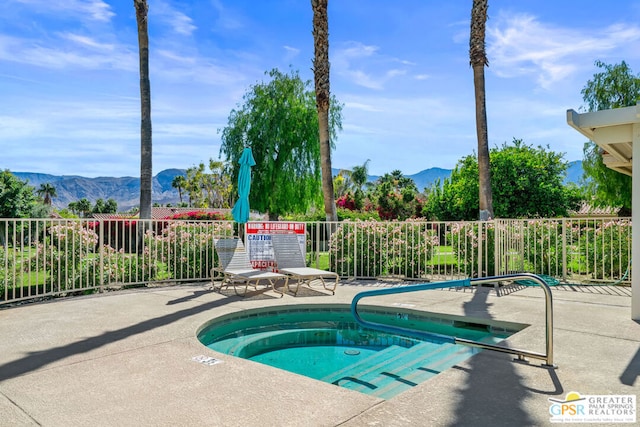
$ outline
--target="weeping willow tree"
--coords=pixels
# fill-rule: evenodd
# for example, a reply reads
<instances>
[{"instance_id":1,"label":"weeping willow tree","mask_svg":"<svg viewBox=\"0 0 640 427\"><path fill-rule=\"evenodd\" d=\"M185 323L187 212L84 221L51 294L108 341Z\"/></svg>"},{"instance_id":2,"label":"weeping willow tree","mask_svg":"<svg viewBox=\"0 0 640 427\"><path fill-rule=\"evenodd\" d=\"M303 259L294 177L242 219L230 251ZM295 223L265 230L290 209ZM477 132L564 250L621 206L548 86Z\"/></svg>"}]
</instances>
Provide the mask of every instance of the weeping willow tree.
<instances>
[{"instance_id":1,"label":"weeping willow tree","mask_svg":"<svg viewBox=\"0 0 640 427\"><path fill-rule=\"evenodd\" d=\"M597 72L586 84L581 92L586 103L588 112L632 106L640 100L640 76L634 74L625 61L612 65L596 60L595 65L603 71ZM590 202L597 206L612 206L620 208L619 216L631 216L632 182L631 176L624 175L607 167L604 163L602 157L602 150L594 142L588 141L584 147L584 157L582 165L585 173L587 193L592 198Z\"/></svg>"},{"instance_id":2,"label":"weeping willow tree","mask_svg":"<svg viewBox=\"0 0 640 427\"><path fill-rule=\"evenodd\" d=\"M256 164L252 169L251 191L249 198L251 209L268 214L270 220L277 220L280 215L291 213L305 213L312 207L321 206L323 200L320 165L320 148L315 93L310 87L311 82L302 80L296 71L286 74L275 69L265 74L271 79L251 86L243 98L243 103L230 112L227 125L222 131L220 153L228 164L234 190L237 191L238 161L245 146L251 147ZM341 106L332 99L330 113L330 130L333 141L341 125Z\"/></svg>"}]
</instances>

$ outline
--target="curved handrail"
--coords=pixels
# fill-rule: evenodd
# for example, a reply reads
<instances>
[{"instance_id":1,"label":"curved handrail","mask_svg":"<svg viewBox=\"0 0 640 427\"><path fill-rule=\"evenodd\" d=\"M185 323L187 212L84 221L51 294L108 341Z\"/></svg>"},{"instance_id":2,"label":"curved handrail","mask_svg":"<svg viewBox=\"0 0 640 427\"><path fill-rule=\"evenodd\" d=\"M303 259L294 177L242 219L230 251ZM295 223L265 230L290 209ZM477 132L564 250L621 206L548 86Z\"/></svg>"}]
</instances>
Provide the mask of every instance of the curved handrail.
<instances>
[{"instance_id":1,"label":"curved handrail","mask_svg":"<svg viewBox=\"0 0 640 427\"><path fill-rule=\"evenodd\" d=\"M404 334L448 343L459 344L492 350L512 354L516 354L519 358L528 357L546 360L544 366L556 368L553 362L553 318L552 295L550 287L541 277L528 273L520 273L500 276L496 276L472 279L465 279L405 286L397 288L382 289L360 292L353 299L351 305L351 312L357 323L364 327L396 334ZM358 303L362 298L427 290L455 287L469 287L473 283L480 284L508 280L519 280L521 279L530 279L538 283L545 293L546 331L546 354L516 349L455 337L389 325L363 320L357 310Z\"/></svg>"},{"instance_id":2,"label":"curved handrail","mask_svg":"<svg viewBox=\"0 0 640 427\"><path fill-rule=\"evenodd\" d=\"M360 292L353 298L351 306L351 312L357 323L368 328L374 329L396 334L405 334L409 332L413 336L429 339L434 339L442 342L455 343L455 338L453 337L440 334L404 328L363 320L357 311L357 303L363 298L374 296L394 294L424 290L439 289L453 287L470 286L470 279L465 279L446 282L441 282L410 285L397 288L391 288Z\"/></svg>"}]
</instances>

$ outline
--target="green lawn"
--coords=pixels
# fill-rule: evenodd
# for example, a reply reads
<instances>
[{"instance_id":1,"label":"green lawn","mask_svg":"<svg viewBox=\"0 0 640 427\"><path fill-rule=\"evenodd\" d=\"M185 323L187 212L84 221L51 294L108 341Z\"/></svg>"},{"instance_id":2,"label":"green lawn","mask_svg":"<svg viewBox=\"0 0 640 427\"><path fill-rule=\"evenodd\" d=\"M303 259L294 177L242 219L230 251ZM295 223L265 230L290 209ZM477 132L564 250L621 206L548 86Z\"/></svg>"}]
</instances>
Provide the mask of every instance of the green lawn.
<instances>
[{"instance_id":1,"label":"green lawn","mask_svg":"<svg viewBox=\"0 0 640 427\"><path fill-rule=\"evenodd\" d=\"M449 266L447 267L457 266L457 260L451 246L439 246L434 249L434 253L432 258L427 263L428 266L436 267L439 266ZM310 266L316 268L327 270L330 270L330 257L329 252L319 252L317 255L317 260L318 264L316 264L316 253L307 253L307 259Z\"/></svg>"}]
</instances>

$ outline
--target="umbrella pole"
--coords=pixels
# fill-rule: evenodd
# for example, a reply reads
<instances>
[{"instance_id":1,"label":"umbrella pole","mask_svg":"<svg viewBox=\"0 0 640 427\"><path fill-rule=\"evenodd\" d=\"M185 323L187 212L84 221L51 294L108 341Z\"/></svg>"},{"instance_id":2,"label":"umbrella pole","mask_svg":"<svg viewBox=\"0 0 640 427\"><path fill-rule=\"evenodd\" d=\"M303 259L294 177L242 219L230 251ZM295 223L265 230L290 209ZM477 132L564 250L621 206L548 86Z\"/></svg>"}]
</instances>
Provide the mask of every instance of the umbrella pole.
<instances>
[{"instance_id":1,"label":"umbrella pole","mask_svg":"<svg viewBox=\"0 0 640 427\"><path fill-rule=\"evenodd\" d=\"M244 243L245 243L244 234L245 234L244 232L245 224L243 223L238 223L238 235L240 240Z\"/></svg>"}]
</instances>

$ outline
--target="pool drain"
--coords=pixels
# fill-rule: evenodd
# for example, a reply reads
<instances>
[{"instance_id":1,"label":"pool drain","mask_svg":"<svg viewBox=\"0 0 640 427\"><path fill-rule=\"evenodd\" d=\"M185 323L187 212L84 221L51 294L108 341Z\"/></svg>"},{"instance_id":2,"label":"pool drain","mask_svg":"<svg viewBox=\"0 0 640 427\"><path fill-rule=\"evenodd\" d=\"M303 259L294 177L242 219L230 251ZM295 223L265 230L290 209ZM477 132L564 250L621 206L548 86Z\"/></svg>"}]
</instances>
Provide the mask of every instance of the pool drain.
<instances>
[{"instance_id":1,"label":"pool drain","mask_svg":"<svg viewBox=\"0 0 640 427\"><path fill-rule=\"evenodd\" d=\"M351 350L346 350L343 352L347 355L355 356L360 354L360 351L358 350L349 349Z\"/></svg>"}]
</instances>

